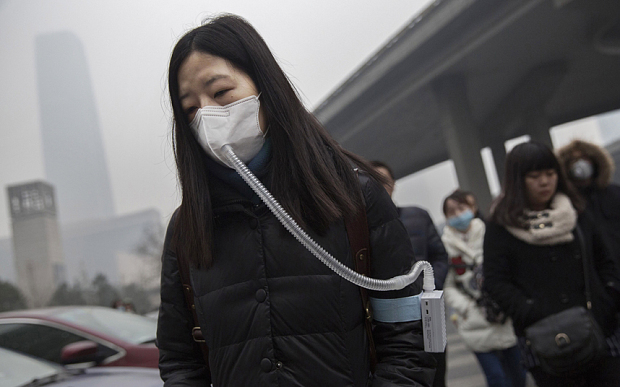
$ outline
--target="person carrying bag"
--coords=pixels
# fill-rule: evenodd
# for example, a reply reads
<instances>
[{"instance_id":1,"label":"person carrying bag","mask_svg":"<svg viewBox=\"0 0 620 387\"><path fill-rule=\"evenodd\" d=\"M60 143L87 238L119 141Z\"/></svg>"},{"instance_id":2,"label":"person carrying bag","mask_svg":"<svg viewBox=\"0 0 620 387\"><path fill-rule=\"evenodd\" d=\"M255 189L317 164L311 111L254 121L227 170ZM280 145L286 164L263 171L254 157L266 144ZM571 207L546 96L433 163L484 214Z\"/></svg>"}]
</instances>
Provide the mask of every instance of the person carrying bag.
<instances>
[{"instance_id":1,"label":"person carrying bag","mask_svg":"<svg viewBox=\"0 0 620 387\"><path fill-rule=\"evenodd\" d=\"M584 271L585 291L587 309L582 306L575 306L558 313L550 315L525 329L526 343L537 357L541 368L546 372L556 376L575 375L583 372L599 361L604 356L606 347L604 335L600 327L591 314L591 295L588 274L588 267L589 257L586 251L581 230L578 225L575 230L578 238L581 251Z\"/></svg>"},{"instance_id":2,"label":"person carrying bag","mask_svg":"<svg viewBox=\"0 0 620 387\"><path fill-rule=\"evenodd\" d=\"M502 193L493 206L484 241L484 288L512 320L524 364L534 378L538 387L557 386L620 386L620 365L617 315L620 305L620 274L610 253L609 247L597 226L583 209L580 199L568 182L554 153L544 144L529 142L518 145L507 155Z\"/></svg>"}]
</instances>

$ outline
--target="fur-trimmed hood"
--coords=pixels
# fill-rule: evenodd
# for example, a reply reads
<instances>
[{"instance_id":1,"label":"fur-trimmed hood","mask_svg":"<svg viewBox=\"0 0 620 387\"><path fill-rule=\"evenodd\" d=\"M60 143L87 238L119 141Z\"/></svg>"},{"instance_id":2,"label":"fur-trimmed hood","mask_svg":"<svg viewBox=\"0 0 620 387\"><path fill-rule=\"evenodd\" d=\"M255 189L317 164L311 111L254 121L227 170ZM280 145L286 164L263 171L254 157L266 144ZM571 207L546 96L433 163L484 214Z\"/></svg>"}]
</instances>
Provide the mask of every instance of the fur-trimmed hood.
<instances>
[{"instance_id":1,"label":"fur-trimmed hood","mask_svg":"<svg viewBox=\"0 0 620 387\"><path fill-rule=\"evenodd\" d=\"M576 159L573 155L574 151L578 151L584 156L592 160L595 166L595 183L598 188L605 188L610 184L615 168L614 161L606 149L591 143L580 140L573 140L571 143L557 150L558 158L564 169L568 173L570 166Z\"/></svg>"}]
</instances>

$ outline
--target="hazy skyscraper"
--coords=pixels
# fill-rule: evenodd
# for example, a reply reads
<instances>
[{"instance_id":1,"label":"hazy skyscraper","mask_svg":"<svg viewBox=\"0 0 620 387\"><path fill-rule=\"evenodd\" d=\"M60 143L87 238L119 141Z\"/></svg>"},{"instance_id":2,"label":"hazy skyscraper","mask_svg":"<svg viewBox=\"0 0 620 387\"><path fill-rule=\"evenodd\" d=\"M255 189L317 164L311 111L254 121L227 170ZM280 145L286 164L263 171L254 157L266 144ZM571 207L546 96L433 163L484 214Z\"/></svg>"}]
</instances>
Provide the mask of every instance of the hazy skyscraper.
<instances>
[{"instance_id":1,"label":"hazy skyscraper","mask_svg":"<svg viewBox=\"0 0 620 387\"><path fill-rule=\"evenodd\" d=\"M114 210L110 182L104 152L97 111L84 49L78 38L70 32L60 32L37 36L35 43L37 79L46 178L56 187L58 201L59 217L63 223L96 218L106 218L114 215Z\"/></svg>"}]
</instances>

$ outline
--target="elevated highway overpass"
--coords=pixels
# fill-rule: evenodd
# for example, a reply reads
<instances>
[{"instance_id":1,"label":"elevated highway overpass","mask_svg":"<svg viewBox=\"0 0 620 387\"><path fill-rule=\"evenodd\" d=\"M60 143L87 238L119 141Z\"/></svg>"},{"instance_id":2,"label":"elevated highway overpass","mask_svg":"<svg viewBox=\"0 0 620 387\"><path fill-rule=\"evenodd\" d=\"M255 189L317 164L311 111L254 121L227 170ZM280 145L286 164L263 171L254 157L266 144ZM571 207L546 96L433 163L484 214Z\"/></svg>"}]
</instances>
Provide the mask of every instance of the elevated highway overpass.
<instances>
[{"instance_id":1,"label":"elevated highway overpass","mask_svg":"<svg viewBox=\"0 0 620 387\"><path fill-rule=\"evenodd\" d=\"M314 110L315 115L344 147L369 159L380 159L391 165L399 178L449 159L454 161L460 186L476 193L483 208L490 203L491 197L480 153L481 148L490 147L501 179L505 154L504 141L526 134L550 145L549 129L555 125L620 108L620 0L441 0L433 3L347 79Z\"/></svg>"}]
</instances>

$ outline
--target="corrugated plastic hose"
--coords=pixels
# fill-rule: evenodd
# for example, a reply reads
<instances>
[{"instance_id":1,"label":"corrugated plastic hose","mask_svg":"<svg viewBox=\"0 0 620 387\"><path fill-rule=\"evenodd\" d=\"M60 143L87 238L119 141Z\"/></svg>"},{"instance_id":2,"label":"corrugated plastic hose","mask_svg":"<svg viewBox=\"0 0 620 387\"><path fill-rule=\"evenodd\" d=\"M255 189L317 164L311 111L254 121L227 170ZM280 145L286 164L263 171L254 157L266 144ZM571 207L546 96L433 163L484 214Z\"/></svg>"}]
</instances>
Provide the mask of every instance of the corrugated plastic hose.
<instances>
[{"instance_id":1,"label":"corrugated plastic hose","mask_svg":"<svg viewBox=\"0 0 620 387\"><path fill-rule=\"evenodd\" d=\"M370 290L381 291L399 290L413 283L423 271L424 273L423 291L431 291L435 290L433 269L428 261L419 261L415 263L409 273L386 280L380 280L363 276L341 263L311 238L294 220L284 209L264 186L260 181L235 154L229 145L225 145L221 148L239 174L253 190L288 231L315 256L338 275L356 285Z\"/></svg>"}]
</instances>

